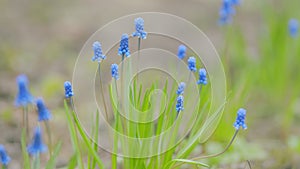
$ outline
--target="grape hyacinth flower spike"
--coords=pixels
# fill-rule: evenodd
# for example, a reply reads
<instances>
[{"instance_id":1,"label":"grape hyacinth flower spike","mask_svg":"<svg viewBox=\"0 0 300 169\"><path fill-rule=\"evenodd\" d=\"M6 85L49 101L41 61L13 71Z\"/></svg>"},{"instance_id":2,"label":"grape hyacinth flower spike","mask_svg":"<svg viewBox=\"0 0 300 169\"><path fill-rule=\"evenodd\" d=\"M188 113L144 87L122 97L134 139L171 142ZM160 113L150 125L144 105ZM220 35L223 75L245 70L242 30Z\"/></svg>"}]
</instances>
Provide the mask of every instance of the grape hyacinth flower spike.
<instances>
[{"instance_id":1,"label":"grape hyacinth flower spike","mask_svg":"<svg viewBox=\"0 0 300 169\"><path fill-rule=\"evenodd\" d=\"M182 95L184 92L184 88L185 90L186 84L183 82L181 82L178 87L178 89L176 93L178 95Z\"/></svg>"},{"instance_id":2,"label":"grape hyacinth flower spike","mask_svg":"<svg viewBox=\"0 0 300 169\"><path fill-rule=\"evenodd\" d=\"M123 34L121 38L120 44L118 52L118 55L123 56L129 57L130 55L129 44L128 40L129 42L129 36L127 34Z\"/></svg>"},{"instance_id":3,"label":"grape hyacinth flower spike","mask_svg":"<svg viewBox=\"0 0 300 169\"><path fill-rule=\"evenodd\" d=\"M2 145L0 145L0 162L3 166L7 166L11 160L11 159L8 155L6 151L4 146Z\"/></svg>"},{"instance_id":4,"label":"grape hyacinth flower spike","mask_svg":"<svg viewBox=\"0 0 300 169\"><path fill-rule=\"evenodd\" d=\"M71 82L67 81L64 83L65 95L66 98L71 98L73 95L74 97L74 95Z\"/></svg>"},{"instance_id":5,"label":"grape hyacinth flower spike","mask_svg":"<svg viewBox=\"0 0 300 169\"><path fill-rule=\"evenodd\" d=\"M177 54L178 58L182 60L185 56L186 54L186 46L182 45L181 44L178 48L178 53Z\"/></svg>"},{"instance_id":6,"label":"grape hyacinth flower spike","mask_svg":"<svg viewBox=\"0 0 300 169\"><path fill-rule=\"evenodd\" d=\"M237 113L237 117L235 122L234 125L235 129L238 130L242 127L244 130L247 129L247 125L245 123L246 114L246 110L242 108L240 108Z\"/></svg>"},{"instance_id":7,"label":"grape hyacinth flower spike","mask_svg":"<svg viewBox=\"0 0 300 169\"><path fill-rule=\"evenodd\" d=\"M18 93L15 101L15 105L18 107L22 106L25 107L29 104L34 102L34 98L33 97L30 93L28 89L28 80L26 76L24 75L19 75L16 80L17 81L18 89Z\"/></svg>"},{"instance_id":8,"label":"grape hyacinth flower spike","mask_svg":"<svg viewBox=\"0 0 300 169\"><path fill-rule=\"evenodd\" d=\"M205 69L204 68L200 68L202 69L199 69L199 79L197 83L197 84L201 84L206 85L207 83L207 75L205 74L207 74Z\"/></svg>"},{"instance_id":9,"label":"grape hyacinth flower spike","mask_svg":"<svg viewBox=\"0 0 300 169\"><path fill-rule=\"evenodd\" d=\"M30 155L38 155L40 153L46 152L47 150L46 144L45 146L42 140L42 135L40 127L36 127L33 138L32 142L29 146L28 144L27 150Z\"/></svg>"},{"instance_id":10,"label":"grape hyacinth flower spike","mask_svg":"<svg viewBox=\"0 0 300 169\"><path fill-rule=\"evenodd\" d=\"M190 71L195 72L197 71L196 66L196 61L195 57L189 57L188 62L187 60L188 64L188 67Z\"/></svg>"},{"instance_id":11,"label":"grape hyacinth flower spike","mask_svg":"<svg viewBox=\"0 0 300 169\"><path fill-rule=\"evenodd\" d=\"M100 43L100 42L97 41L93 43L93 47L94 55L92 58L92 61L98 61L100 64L101 60L103 60L107 57L103 54L102 49L102 47Z\"/></svg>"},{"instance_id":12,"label":"grape hyacinth flower spike","mask_svg":"<svg viewBox=\"0 0 300 169\"><path fill-rule=\"evenodd\" d=\"M223 0L221 8L219 12L219 24L222 25L229 24L232 20L232 16L233 16L235 12L234 7L233 8L234 3L232 1L234 0Z\"/></svg>"},{"instance_id":13,"label":"grape hyacinth flower spike","mask_svg":"<svg viewBox=\"0 0 300 169\"><path fill-rule=\"evenodd\" d=\"M183 101L184 101L184 97L181 95L180 94L177 98L176 107L176 112L179 113L179 112L184 110Z\"/></svg>"},{"instance_id":14,"label":"grape hyacinth flower spike","mask_svg":"<svg viewBox=\"0 0 300 169\"><path fill-rule=\"evenodd\" d=\"M42 98L38 98L36 101L37 108L38 114L38 121L46 121L51 119L51 114L50 112L45 105L43 100Z\"/></svg>"},{"instance_id":15,"label":"grape hyacinth flower spike","mask_svg":"<svg viewBox=\"0 0 300 169\"><path fill-rule=\"evenodd\" d=\"M294 19L290 19L288 25L289 33L291 37L295 38L298 34L299 28L299 24L298 20Z\"/></svg>"},{"instance_id":16,"label":"grape hyacinth flower spike","mask_svg":"<svg viewBox=\"0 0 300 169\"><path fill-rule=\"evenodd\" d=\"M119 79L118 66L117 64L112 64L111 67L111 71L112 77L116 79L117 81Z\"/></svg>"},{"instance_id":17,"label":"grape hyacinth flower spike","mask_svg":"<svg viewBox=\"0 0 300 169\"><path fill-rule=\"evenodd\" d=\"M144 30L144 21L140 16L138 19L137 17L134 21L135 25L135 30L137 31L133 32L132 36L134 37L138 37L142 39L146 39L147 34Z\"/></svg>"}]
</instances>

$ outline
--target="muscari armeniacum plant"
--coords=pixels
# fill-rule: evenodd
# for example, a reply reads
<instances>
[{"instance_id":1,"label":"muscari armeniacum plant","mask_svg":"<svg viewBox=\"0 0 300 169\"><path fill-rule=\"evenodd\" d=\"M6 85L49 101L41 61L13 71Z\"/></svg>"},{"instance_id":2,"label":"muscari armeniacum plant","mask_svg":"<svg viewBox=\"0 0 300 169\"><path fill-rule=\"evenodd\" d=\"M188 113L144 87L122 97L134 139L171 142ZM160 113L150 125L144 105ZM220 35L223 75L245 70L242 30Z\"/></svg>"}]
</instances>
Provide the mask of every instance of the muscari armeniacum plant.
<instances>
[{"instance_id":1,"label":"muscari armeniacum plant","mask_svg":"<svg viewBox=\"0 0 300 169\"><path fill-rule=\"evenodd\" d=\"M235 132L230 142L222 152L210 155L202 155L188 160L189 151L184 152L180 155L176 155L176 147L166 154L159 155L159 157L151 157L148 159L141 159L123 158L121 165L119 158L115 153L121 144L119 144L118 137L114 135L114 152L112 155L111 168L115 169L121 166L124 168L141 168L139 167L148 168L175 168L185 163L207 167L209 166L196 160L198 160L213 157L223 154L230 146L235 138L240 128L246 129L245 118L246 114L246 110L240 109L237 114L237 118L234 124ZM92 144L89 140L90 136L86 133L85 133L76 116L75 106L71 104L71 115L67 106L66 108L67 112L69 115L69 123L72 123L78 130L91 153L97 164L101 169L105 166L102 161L93 149ZM181 112L184 113L184 91L187 86L184 81L178 84L177 90L174 91L175 102L173 105L174 114L176 118ZM117 54L122 56L121 64L123 64L124 59L130 55L128 36L127 34L123 34L120 41L120 46ZM140 40L146 38L147 34L144 30L144 20L138 17L135 21L135 25L136 31L131 35L134 37L138 37L139 41L138 46L138 50L140 50ZM125 119L119 118L119 112L121 111L119 102L120 100L117 95L117 106L112 110L115 117L114 127L117 132L127 132L121 129L125 123L120 122ZM99 65L99 78L101 78L100 62L104 60L105 56L102 52L100 42L95 42L93 45L94 54L93 61L98 61ZM114 89L111 86L111 91L113 90L118 93L117 81L122 73L119 74L118 64L111 64L111 73L112 81L115 85ZM197 83L200 89L204 86L208 84L208 80L206 71L203 67L198 70L199 76ZM190 76L194 75L193 73L197 71L196 61L196 57L190 57L187 61L187 67L190 71ZM72 87L70 82L65 82L65 99L71 103L73 94ZM133 137L138 137L148 132L142 125L134 125L135 128ZM186 55L186 47L183 45L179 45L177 53L178 59L182 60ZM144 96L139 98L140 100L133 99L133 102L139 102L142 106L140 107L149 106L143 98L148 98L150 92L146 91ZM131 89L134 94L132 95L140 95L140 89L136 87ZM103 97L104 106L106 105L104 96ZM186 80L189 84L190 78ZM76 137L72 137L72 139L79 139ZM192 144L197 144L197 139L196 141ZM82 158L80 162L84 163ZM146 148L154 148L149 146ZM140 133L141 130L145 133ZM109 112L105 112L107 115ZM106 107L104 110L107 111Z\"/></svg>"}]
</instances>

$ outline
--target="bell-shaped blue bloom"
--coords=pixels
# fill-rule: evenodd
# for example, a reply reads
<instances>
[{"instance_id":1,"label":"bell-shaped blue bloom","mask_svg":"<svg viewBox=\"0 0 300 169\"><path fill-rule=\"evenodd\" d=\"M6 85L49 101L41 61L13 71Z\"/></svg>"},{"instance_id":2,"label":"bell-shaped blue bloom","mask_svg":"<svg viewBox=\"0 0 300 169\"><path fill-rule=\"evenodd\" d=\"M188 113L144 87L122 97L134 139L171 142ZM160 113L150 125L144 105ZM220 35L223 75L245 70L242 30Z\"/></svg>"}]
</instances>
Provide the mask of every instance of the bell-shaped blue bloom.
<instances>
[{"instance_id":1,"label":"bell-shaped blue bloom","mask_svg":"<svg viewBox=\"0 0 300 169\"><path fill-rule=\"evenodd\" d=\"M116 80L119 79L118 66L117 64L112 64L111 67L111 71L112 77L116 79Z\"/></svg>"},{"instance_id":2,"label":"bell-shaped blue bloom","mask_svg":"<svg viewBox=\"0 0 300 169\"><path fill-rule=\"evenodd\" d=\"M42 98L38 98L36 101L36 103L38 114L38 121L46 121L51 119L51 114L50 112L45 105L44 102Z\"/></svg>"},{"instance_id":3,"label":"bell-shaped blue bloom","mask_svg":"<svg viewBox=\"0 0 300 169\"><path fill-rule=\"evenodd\" d=\"M235 14L234 3L237 3L230 0L223 0L222 5L219 12L219 24L223 25L226 24L231 23L232 19L232 16Z\"/></svg>"},{"instance_id":4,"label":"bell-shaped blue bloom","mask_svg":"<svg viewBox=\"0 0 300 169\"><path fill-rule=\"evenodd\" d=\"M234 125L234 126L236 130L240 129L241 126L243 129L247 129L247 125L245 123L246 114L246 110L242 108L240 108L237 113L237 117L235 122Z\"/></svg>"},{"instance_id":5,"label":"bell-shaped blue bloom","mask_svg":"<svg viewBox=\"0 0 300 169\"><path fill-rule=\"evenodd\" d=\"M28 89L28 80L26 76L24 75L19 75L16 80L17 81L18 89L18 93L15 101L15 105L18 107L23 106L27 106L29 104L34 102L34 98L30 93Z\"/></svg>"},{"instance_id":6,"label":"bell-shaped blue bloom","mask_svg":"<svg viewBox=\"0 0 300 169\"><path fill-rule=\"evenodd\" d=\"M188 62L187 60L188 64L188 67L190 71L195 72L197 71L196 65L196 61L195 57L189 57Z\"/></svg>"},{"instance_id":7,"label":"bell-shaped blue bloom","mask_svg":"<svg viewBox=\"0 0 300 169\"><path fill-rule=\"evenodd\" d=\"M199 79L197 83L197 84L201 84L206 85L207 83L207 74L205 69L204 68L200 68L202 69L199 69Z\"/></svg>"},{"instance_id":8,"label":"bell-shaped blue bloom","mask_svg":"<svg viewBox=\"0 0 300 169\"><path fill-rule=\"evenodd\" d=\"M42 135L40 127L36 127L33 138L32 143L28 145L27 150L30 155L37 155L38 153L42 153L47 151L47 146L45 145L44 144L42 140Z\"/></svg>"},{"instance_id":9,"label":"bell-shaped blue bloom","mask_svg":"<svg viewBox=\"0 0 300 169\"><path fill-rule=\"evenodd\" d=\"M6 151L4 146L2 145L0 145L0 163L2 163L2 165L7 166L8 164L11 160L11 159L8 155Z\"/></svg>"},{"instance_id":10,"label":"bell-shaped blue bloom","mask_svg":"<svg viewBox=\"0 0 300 169\"><path fill-rule=\"evenodd\" d=\"M176 112L179 113L179 112L184 110L183 101L184 101L184 97L181 95L180 94L177 98L176 107Z\"/></svg>"},{"instance_id":11,"label":"bell-shaped blue bloom","mask_svg":"<svg viewBox=\"0 0 300 169\"><path fill-rule=\"evenodd\" d=\"M294 38L295 37L298 35L299 28L299 24L298 20L294 19L290 19L288 25L289 32L290 36Z\"/></svg>"},{"instance_id":12,"label":"bell-shaped blue bloom","mask_svg":"<svg viewBox=\"0 0 300 169\"><path fill-rule=\"evenodd\" d=\"M118 52L118 55L122 55L120 56L125 55L127 57L131 56L130 55L129 44L128 40L129 42L129 36L127 34L123 34L121 38L120 45Z\"/></svg>"},{"instance_id":13,"label":"bell-shaped blue bloom","mask_svg":"<svg viewBox=\"0 0 300 169\"><path fill-rule=\"evenodd\" d=\"M132 36L135 37L137 36L138 37L142 39L146 39L147 34L144 30L144 20L140 17L138 18L137 18L134 20L135 26L136 31L134 32L133 32Z\"/></svg>"},{"instance_id":14,"label":"bell-shaped blue bloom","mask_svg":"<svg viewBox=\"0 0 300 169\"><path fill-rule=\"evenodd\" d=\"M183 82L181 82L178 87L178 89L176 93L178 95L182 95L184 92L184 88L185 90L186 84Z\"/></svg>"},{"instance_id":15,"label":"bell-shaped blue bloom","mask_svg":"<svg viewBox=\"0 0 300 169\"><path fill-rule=\"evenodd\" d=\"M102 59L103 61L106 57L102 52L102 47L100 43L100 42L97 41L93 43L93 47L94 55L92 58L92 61L96 61L101 62Z\"/></svg>"},{"instance_id":16,"label":"bell-shaped blue bloom","mask_svg":"<svg viewBox=\"0 0 300 169\"><path fill-rule=\"evenodd\" d=\"M67 81L64 83L65 92L65 96L66 98L70 98L70 97L74 96L74 95L71 82Z\"/></svg>"},{"instance_id":17,"label":"bell-shaped blue bloom","mask_svg":"<svg viewBox=\"0 0 300 169\"><path fill-rule=\"evenodd\" d=\"M177 55L179 59L183 59L185 57L186 53L186 49L187 49L185 45L181 45L178 47L178 51Z\"/></svg>"}]
</instances>

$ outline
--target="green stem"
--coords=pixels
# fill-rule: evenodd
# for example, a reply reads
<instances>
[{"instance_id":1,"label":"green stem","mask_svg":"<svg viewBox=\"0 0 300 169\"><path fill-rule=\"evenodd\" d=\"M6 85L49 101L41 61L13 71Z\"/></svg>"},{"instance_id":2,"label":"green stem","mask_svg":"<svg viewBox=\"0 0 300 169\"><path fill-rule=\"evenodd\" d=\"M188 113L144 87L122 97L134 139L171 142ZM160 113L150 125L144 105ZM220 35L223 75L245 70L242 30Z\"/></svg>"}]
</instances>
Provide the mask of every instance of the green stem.
<instances>
[{"instance_id":1,"label":"green stem","mask_svg":"<svg viewBox=\"0 0 300 169\"><path fill-rule=\"evenodd\" d=\"M100 63L98 63L98 69L100 82L101 94L104 106L106 119L108 122L108 117L106 104L104 96L104 92L102 82L102 78L101 74Z\"/></svg>"},{"instance_id":2,"label":"green stem","mask_svg":"<svg viewBox=\"0 0 300 169\"><path fill-rule=\"evenodd\" d=\"M114 83L115 81L115 87L117 98L117 109L115 115L115 128L114 128L115 130L113 146L112 163L112 169L117 169L117 160L118 144L118 127L119 119L118 115L119 107L119 102L118 95L117 82L115 78ZM122 57L122 61L123 59L124 54Z\"/></svg>"},{"instance_id":3,"label":"green stem","mask_svg":"<svg viewBox=\"0 0 300 169\"><path fill-rule=\"evenodd\" d=\"M48 144L49 147L49 151L51 157L52 154L52 141L51 132L49 124L49 122L47 121L44 122L46 130L48 136L49 146Z\"/></svg>"},{"instance_id":4,"label":"green stem","mask_svg":"<svg viewBox=\"0 0 300 169\"><path fill-rule=\"evenodd\" d=\"M33 164L33 169L40 169L40 157L38 152L34 157Z\"/></svg>"},{"instance_id":5,"label":"green stem","mask_svg":"<svg viewBox=\"0 0 300 169\"><path fill-rule=\"evenodd\" d=\"M141 43L141 39L139 36L138 41L138 52L137 65L137 85L138 83L138 75L139 67L140 53Z\"/></svg>"},{"instance_id":6,"label":"green stem","mask_svg":"<svg viewBox=\"0 0 300 169\"><path fill-rule=\"evenodd\" d=\"M121 80L120 78L121 82L121 96L120 100L122 101L124 99L123 96L123 84L124 76L123 78L124 74L124 62L123 64L124 60L125 57L123 53L122 55L121 70Z\"/></svg>"},{"instance_id":7,"label":"green stem","mask_svg":"<svg viewBox=\"0 0 300 169\"><path fill-rule=\"evenodd\" d=\"M23 106L23 126L26 130L26 135L30 134L29 133L28 118L28 106ZM27 142L27 139L26 140Z\"/></svg>"},{"instance_id":8,"label":"green stem","mask_svg":"<svg viewBox=\"0 0 300 169\"><path fill-rule=\"evenodd\" d=\"M78 144L79 139L78 134L76 128L77 128L75 124L73 124L74 132L75 137L73 141L74 141L75 147L79 147L79 142ZM84 166L82 158L82 152L81 154L80 150L75 150L78 154L78 160L77 158L80 167L83 168L84 168ZM73 98L71 98L69 99L70 103L72 112L72 114L77 111L75 111L74 101L73 103Z\"/></svg>"},{"instance_id":9,"label":"green stem","mask_svg":"<svg viewBox=\"0 0 300 169\"><path fill-rule=\"evenodd\" d=\"M224 153L229 149L236 137L239 131L240 130L236 130L232 138L223 151L222 151L218 153L213 154L205 156L201 156L195 157L189 160L194 160L192 161L203 159L211 158L216 157ZM180 163L172 167L173 168L179 167L179 166L183 164L183 162L180 162Z\"/></svg>"}]
</instances>

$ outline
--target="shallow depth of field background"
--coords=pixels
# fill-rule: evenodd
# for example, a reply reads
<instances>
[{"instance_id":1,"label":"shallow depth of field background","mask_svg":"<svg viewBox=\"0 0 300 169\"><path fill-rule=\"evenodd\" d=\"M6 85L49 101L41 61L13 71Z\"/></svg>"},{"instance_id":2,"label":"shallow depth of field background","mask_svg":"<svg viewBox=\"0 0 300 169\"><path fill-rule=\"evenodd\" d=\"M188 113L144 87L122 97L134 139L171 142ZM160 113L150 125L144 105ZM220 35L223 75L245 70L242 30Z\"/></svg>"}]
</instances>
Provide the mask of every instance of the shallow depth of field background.
<instances>
[{"instance_id":1,"label":"shallow depth of field background","mask_svg":"<svg viewBox=\"0 0 300 169\"><path fill-rule=\"evenodd\" d=\"M151 1L141 0L119 1L115 0L107 1L88 0L84 1L32 1L0 0L0 143L5 145L7 150L12 158L11 168L20 168L20 143L22 112L13 107L14 98L17 91L15 81L16 76L21 73L25 73L30 81L30 90L34 96L43 96L54 117L51 123L56 139L65 140L61 157L67 157L71 154L68 151L69 141L63 107L63 81L72 79L72 72L77 56L85 42L94 32L107 23L122 16L138 12L161 12L170 13L184 18L190 21L202 30L212 41L222 58L228 79L228 101L222 121L215 134L204 146L207 153L221 150L230 139L233 129L232 125L235 119L236 111L239 107L245 107L248 111L247 118L248 130L240 132L235 142L228 152L219 157L207 160L208 164L218 164L220 168L236 168L245 166L246 160L250 160L254 168L300 168L300 129L299 125L300 115L300 57L300 36L292 39L288 33L287 25L290 18L300 19L299 0L282 1L278 0L244 0L238 7L232 24L225 26L217 25L218 15L222 0L157 0ZM58 163L65 164L69 158L60 158Z\"/></svg>"}]
</instances>

